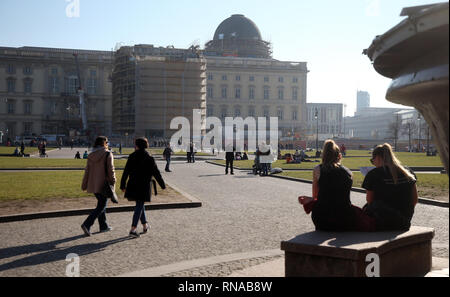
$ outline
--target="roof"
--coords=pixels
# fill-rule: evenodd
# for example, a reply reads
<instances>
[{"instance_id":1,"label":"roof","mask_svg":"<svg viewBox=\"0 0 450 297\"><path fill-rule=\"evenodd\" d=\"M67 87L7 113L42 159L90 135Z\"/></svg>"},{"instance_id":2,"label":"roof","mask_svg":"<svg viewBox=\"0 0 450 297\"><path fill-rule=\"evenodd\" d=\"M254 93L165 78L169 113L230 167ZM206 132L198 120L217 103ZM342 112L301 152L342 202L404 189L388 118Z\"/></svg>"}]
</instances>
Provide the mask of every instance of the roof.
<instances>
[{"instance_id":1,"label":"roof","mask_svg":"<svg viewBox=\"0 0 450 297\"><path fill-rule=\"evenodd\" d=\"M242 39L252 39L261 40L261 34L258 28L254 22L241 14L235 14L230 17L224 20L217 28L214 35L214 40L227 39L233 38Z\"/></svg>"}]
</instances>

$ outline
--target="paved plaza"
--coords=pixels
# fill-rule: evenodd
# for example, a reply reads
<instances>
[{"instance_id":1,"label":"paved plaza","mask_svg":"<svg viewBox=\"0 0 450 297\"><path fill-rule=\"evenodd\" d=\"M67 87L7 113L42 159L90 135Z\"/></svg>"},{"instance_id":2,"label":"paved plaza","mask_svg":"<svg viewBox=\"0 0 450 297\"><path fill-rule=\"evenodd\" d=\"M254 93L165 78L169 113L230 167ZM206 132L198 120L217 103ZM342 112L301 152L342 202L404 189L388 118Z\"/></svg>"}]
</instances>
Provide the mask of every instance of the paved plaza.
<instances>
[{"instance_id":1,"label":"paved plaza","mask_svg":"<svg viewBox=\"0 0 450 297\"><path fill-rule=\"evenodd\" d=\"M298 195L311 195L311 185L282 179L255 176L246 171L236 170L234 176L224 174L224 168L201 161L189 164L179 160L171 164L172 173L162 172L165 182L203 202L201 208L154 210L147 213L151 226L150 232L137 239L129 239L128 234L132 216L131 212L108 214L108 222L115 229L111 232L95 234L91 237L84 237L80 228L85 216L64 217L0 224L0 276L65 276L67 263L66 256L72 252L80 256L80 276L119 276L150 269L153 274L184 276L217 276L228 275L234 271L269 261L281 261L280 241L314 230L310 215L306 215L297 201ZM418 204L411 224L435 228L436 233L433 242L433 257L449 258L449 213L448 208ZM366 195L352 192L352 202L360 207L364 204ZM193 269L196 263L211 269ZM164 162L158 162L158 168L163 169ZM176 267L185 272L176 274ZM94 225L92 231L96 233L98 226ZM171 271L162 268L173 267Z\"/></svg>"}]
</instances>

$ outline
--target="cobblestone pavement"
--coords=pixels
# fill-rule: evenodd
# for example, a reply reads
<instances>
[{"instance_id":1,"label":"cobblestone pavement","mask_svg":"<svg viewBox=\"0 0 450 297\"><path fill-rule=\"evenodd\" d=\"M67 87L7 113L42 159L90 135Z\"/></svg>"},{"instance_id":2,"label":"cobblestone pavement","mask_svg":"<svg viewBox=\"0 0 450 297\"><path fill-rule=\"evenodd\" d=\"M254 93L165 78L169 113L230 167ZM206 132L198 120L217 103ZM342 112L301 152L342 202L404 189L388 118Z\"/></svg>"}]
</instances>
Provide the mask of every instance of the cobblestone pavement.
<instances>
[{"instance_id":1,"label":"cobblestone pavement","mask_svg":"<svg viewBox=\"0 0 450 297\"><path fill-rule=\"evenodd\" d=\"M80 276L114 276L130 272L184 261L229 254L274 249L280 248L280 242L294 236L314 229L310 216L305 214L296 199L300 195L310 195L312 185L267 177L252 176L246 172L235 171L235 176L224 175L224 168L202 162L197 162L193 164L179 163L172 164L172 173L162 173L167 182L197 198L203 202L202 208L158 210L147 212L152 228L149 233L137 239L129 239L128 234L132 213L107 214L108 220L114 230L106 233L95 234L91 237L84 237L80 228L85 216L33 220L33 221L0 224L0 276L65 276L67 264L66 257L70 252L80 255ZM436 233L433 243L433 256L448 258L448 238L449 212L447 208L424 205L417 205L413 225L435 227ZM361 207L364 203L364 194L352 193L352 202ZM218 271L225 272L229 271L225 266ZM96 231L98 226L94 224L92 231ZM229 264L229 269L234 269L234 264ZM244 259L239 265L247 265ZM161 169L163 163L158 163Z\"/></svg>"}]
</instances>

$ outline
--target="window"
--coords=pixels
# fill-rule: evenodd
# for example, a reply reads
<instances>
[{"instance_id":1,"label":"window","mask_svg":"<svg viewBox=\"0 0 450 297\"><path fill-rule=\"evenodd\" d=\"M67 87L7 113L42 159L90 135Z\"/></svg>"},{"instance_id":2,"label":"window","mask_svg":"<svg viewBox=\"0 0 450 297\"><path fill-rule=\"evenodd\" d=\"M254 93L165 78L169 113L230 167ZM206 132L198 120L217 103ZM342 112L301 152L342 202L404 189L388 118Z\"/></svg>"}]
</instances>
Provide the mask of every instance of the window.
<instances>
[{"instance_id":1,"label":"window","mask_svg":"<svg viewBox=\"0 0 450 297\"><path fill-rule=\"evenodd\" d=\"M26 79L25 81L24 79L24 92L27 93L31 93L32 91L32 81L30 79Z\"/></svg>"},{"instance_id":2,"label":"window","mask_svg":"<svg viewBox=\"0 0 450 297\"><path fill-rule=\"evenodd\" d=\"M88 84L87 88L88 94L96 94L97 88L96 89L97 85L97 80L95 78L91 78L89 79L88 80Z\"/></svg>"},{"instance_id":3,"label":"window","mask_svg":"<svg viewBox=\"0 0 450 297\"><path fill-rule=\"evenodd\" d=\"M57 77L50 77L49 82L49 89L50 93L55 94L57 94L59 91L59 81Z\"/></svg>"},{"instance_id":4,"label":"window","mask_svg":"<svg viewBox=\"0 0 450 297\"><path fill-rule=\"evenodd\" d=\"M255 97L255 89L252 85L250 88L249 86L249 99L254 99Z\"/></svg>"},{"instance_id":5,"label":"window","mask_svg":"<svg viewBox=\"0 0 450 297\"><path fill-rule=\"evenodd\" d=\"M264 89L263 93L264 97L265 100L269 100L270 96L269 97L270 93L270 90L268 86L265 86Z\"/></svg>"},{"instance_id":6,"label":"window","mask_svg":"<svg viewBox=\"0 0 450 297\"><path fill-rule=\"evenodd\" d=\"M298 119L298 112L294 110L293 112L292 110L292 120L297 121Z\"/></svg>"},{"instance_id":7,"label":"window","mask_svg":"<svg viewBox=\"0 0 450 297\"><path fill-rule=\"evenodd\" d=\"M254 76L250 76L249 79L249 81L253 82L254 80Z\"/></svg>"},{"instance_id":8,"label":"window","mask_svg":"<svg viewBox=\"0 0 450 297\"><path fill-rule=\"evenodd\" d=\"M209 86L208 88L207 86L207 98L213 98L213 87Z\"/></svg>"},{"instance_id":9,"label":"window","mask_svg":"<svg viewBox=\"0 0 450 297\"><path fill-rule=\"evenodd\" d=\"M255 117L255 108L251 106L250 106L248 110L248 116L251 117Z\"/></svg>"},{"instance_id":10,"label":"window","mask_svg":"<svg viewBox=\"0 0 450 297\"><path fill-rule=\"evenodd\" d=\"M93 78L95 78L97 75L97 71L95 70L91 70L90 72L90 76Z\"/></svg>"},{"instance_id":11,"label":"window","mask_svg":"<svg viewBox=\"0 0 450 297\"><path fill-rule=\"evenodd\" d=\"M227 75L222 75L222 80L225 81L227 80Z\"/></svg>"},{"instance_id":12,"label":"window","mask_svg":"<svg viewBox=\"0 0 450 297\"><path fill-rule=\"evenodd\" d=\"M221 92L221 97L224 99L228 98L227 97L227 87L222 87Z\"/></svg>"},{"instance_id":13,"label":"window","mask_svg":"<svg viewBox=\"0 0 450 297\"><path fill-rule=\"evenodd\" d=\"M24 129L23 133L25 134L23 135L32 135L32 131L33 123L31 122L24 122L23 125Z\"/></svg>"},{"instance_id":14,"label":"window","mask_svg":"<svg viewBox=\"0 0 450 297\"><path fill-rule=\"evenodd\" d=\"M235 97L236 99L240 99L241 97L241 89L240 87L236 87L235 90Z\"/></svg>"},{"instance_id":15,"label":"window","mask_svg":"<svg viewBox=\"0 0 450 297\"><path fill-rule=\"evenodd\" d=\"M236 117L240 117L241 115L241 111L239 107L236 107L235 109L234 116Z\"/></svg>"},{"instance_id":16,"label":"window","mask_svg":"<svg viewBox=\"0 0 450 297\"><path fill-rule=\"evenodd\" d=\"M270 116L269 109L268 108L264 108L263 113L263 115L267 120Z\"/></svg>"},{"instance_id":17,"label":"window","mask_svg":"<svg viewBox=\"0 0 450 297\"><path fill-rule=\"evenodd\" d=\"M279 77L278 80L281 84L282 83L284 82L284 78L283 77Z\"/></svg>"},{"instance_id":18,"label":"window","mask_svg":"<svg viewBox=\"0 0 450 297\"><path fill-rule=\"evenodd\" d=\"M28 114L28 115L32 113L32 102L30 101L25 101L24 104L24 114Z\"/></svg>"},{"instance_id":19,"label":"window","mask_svg":"<svg viewBox=\"0 0 450 297\"><path fill-rule=\"evenodd\" d=\"M23 74L26 75L31 75L32 73L32 68L29 66L25 66L23 69Z\"/></svg>"},{"instance_id":20,"label":"window","mask_svg":"<svg viewBox=\"0 0 450 297\"><path fill-rule=\"evenodd\" d=\"M283 100L284 98L284 89L280 87L279 89L278 87L278 98L279 100Z\"/></svg>"},{"instance_id":21,"label":"window","mask_svg":"<svg viewBox=\"0 0 450 297\"><path fill-rule=\"evenodd\" d=\"M298 83L298 77L293 77L292 83L293 82L294 83Z\"/></svg>"},{"instance_id":22,"label":"window","mask_svg":"<svg viewBox=\"0 0 450 297\"><path fill-rule=\"evenodd\" d=\"M298 100L298 90L297 88L293 88L292 91L292 100Z\"/></svg>"},{"instance_id":23,"label":"window","mask_svg":"<svg viewBox=\"0 0 450 297\"><path fill-rule=\"evenodd\" d=\"M52 68L51 71L52 76L53 75L57 75L58 73L58 69L56 68Z\"/></svg>"},{"instance_id":24,"label":"window","mask_svg":"<svg viewBox=\"0 0 450 297\"><path fill-rule=\"evenodd\" d=\"M264 82L269 82L269 77L265 76L267 77L264 77Z\"/></svg>"},{"instance_id":25,"label":"window","mask_svg":"<svg viewBox=\"0 0 450 297\"><path fill-rule=\"evenodd\" d=\"M15 102L10 100L7 100L7 113L10 114L14 114L15 112Z\"/></svg>"},{"instance_id":26,"label":"window","mask_svg":"<svg viewBox=\"0 0 450 297\"><path fill-rule=\"evenodd\" d=\"M208 76L208 80L212 81L213 79L213 74L209 73Z\"/></svg>"},{"instance_id":27,"label":"window","mask_svg":"<svg viewBox=\"0 0 450 297\"><path fill-rule=\"evenodd\" d=\"M13 64L8 64L6 70L8 74L14 74L15 72L15 68Z\"/></svg>"},{"instance_id":28,"label":"window","mask_svg":"<svg viewBox=\"0 0 450 297\"><path fill-rule=\"evenodd\" d=\"M236 75L235 79L236 81L240 81L240 75Z\"/></svg>"},{"instance_id":29,"label":"window","mask_svg":"<svg viewBox=\"0 0 450 297\"><path fill-rule=\"evenodd\" d=\"M66 78L66 92L71 94L75 94L77 93L78 83L78 78L74 76L73 76Z\"/></svg>"},{"instance_id":30,"label":"window","mask_svg":"<svg viewBox=\"0 0 450 297\"><path fill-rule=\"evenodd\" d=\"M15 92L15 79L7 79L7 91L10 92Z\"/></svg>"},{"instance_id":31,"label":"window","mask_svg":"<svg viewBox=\"0 0 450 297\"><path fill-rule=\"evenodd\" d=\"M277 112L278 120L283 120L283 110L282 109L278 109Z\"/></svg>"},{"instance_id":32,"label":"window","mask_svg":"<svg viewBox=\"0 0 450 297\"><path fill-rule=\"evenodd\" d=\"M214 110L213 106L209 105L208 107L207 105L207 117L209 117L213 116L214 112Z\"/></svg>"}]
</instances>

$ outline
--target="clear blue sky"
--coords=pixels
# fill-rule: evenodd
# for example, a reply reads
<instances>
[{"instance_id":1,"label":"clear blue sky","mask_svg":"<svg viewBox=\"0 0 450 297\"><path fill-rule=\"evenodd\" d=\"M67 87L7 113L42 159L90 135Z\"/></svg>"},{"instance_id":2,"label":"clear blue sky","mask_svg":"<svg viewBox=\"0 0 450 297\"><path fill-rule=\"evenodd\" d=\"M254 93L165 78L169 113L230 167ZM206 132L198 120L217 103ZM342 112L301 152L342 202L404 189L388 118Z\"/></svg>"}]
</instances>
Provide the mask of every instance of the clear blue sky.
<instances>
[{"instance_id":1,"label":"clear blue sky","mask_svg":"<svg viewBox=\"0 0 450 297\"><path fill-rule=\"evenodd\" d=\"M367 57L361 52L370 45L374 37L384 33L403 19L399 14L403 7L434 3L440 1L406 0L347 0L343 1L329 0L279 0L275 1L233 0L222 1L210 0L166 0L162 1L146 0L79 0L79 17L67 17L67 7L78 0L0 0L0 46L32 46L108 50L113 49L117 43L122 42L128 45L143 43L161 46L173 45L184 49L195 42L202 46L213 37L214 31L221 22L233 14L243 14L254 21L259 28L264 39L273 43L274 59L294 61L307 61L309 70L307 102L337 102L347 104L346 115L352 115L356 105L356 89L369 91L371 98L371 105L381 107L395 106L384 99L390 80L376 73Z\"/></svg>"}]
</instances>

